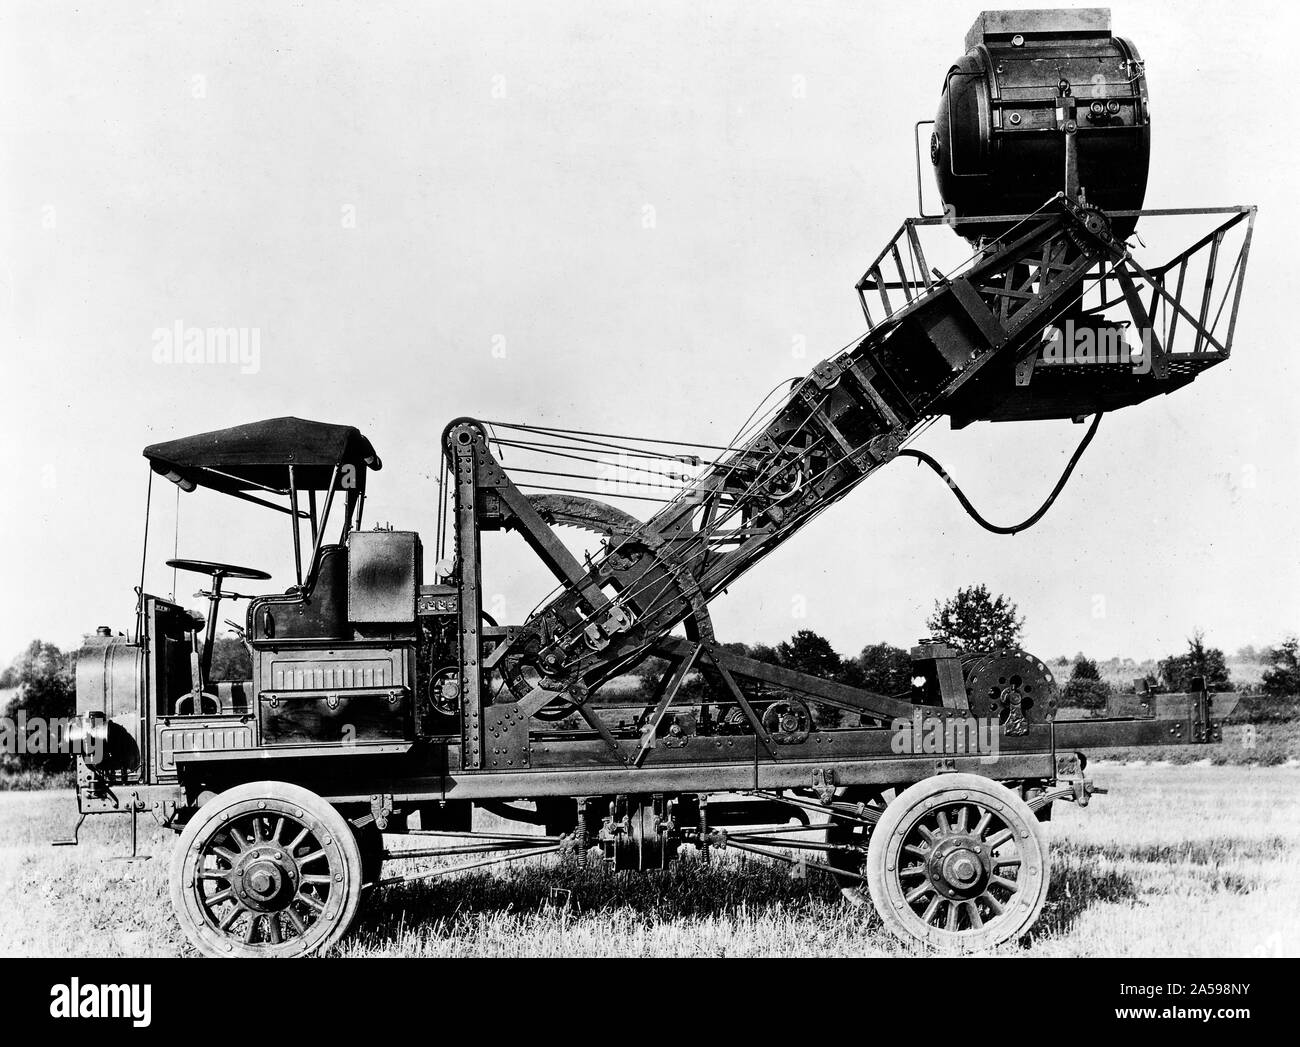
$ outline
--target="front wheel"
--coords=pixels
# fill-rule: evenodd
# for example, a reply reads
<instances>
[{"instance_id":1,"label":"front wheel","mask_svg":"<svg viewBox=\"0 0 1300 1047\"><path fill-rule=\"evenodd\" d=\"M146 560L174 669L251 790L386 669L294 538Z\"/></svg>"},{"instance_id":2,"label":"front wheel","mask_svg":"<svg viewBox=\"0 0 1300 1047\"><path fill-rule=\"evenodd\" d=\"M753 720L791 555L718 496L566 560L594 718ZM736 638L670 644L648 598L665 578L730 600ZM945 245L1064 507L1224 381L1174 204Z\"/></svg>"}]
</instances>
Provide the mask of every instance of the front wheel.
<instances>
[{"instance_id":1,"label":"front wheel","mask_svg":"<svg viewBox=\"0 0 1300 1047\"><path fill-rule=\"evenodd\" d=\"M1039 916L1046 898L1049 879L1048 848L1036 818L1021 798L1003 785L978 775L949 773L935 776L910 787L889 804L870 838L866 866L870 896L886 927L898 937L945 951L967 951L991 948L1025 934Z\"/></svg>"},{"instance_id":2,"label":"front wheel","mask_svg":"<svg viewBox=\"0 0 1300 1047\"><path fill-rule=\"evenodd\" d=\"M363 880L361 852L353 829L334 807L307 789L281 782L259 782L238 786L216 796L196 812L180 836L171 869L171 900L180 925L197 949L208 956L298 956L329 949L346 933L357 913Z\"/></svg>"}]
</instances>

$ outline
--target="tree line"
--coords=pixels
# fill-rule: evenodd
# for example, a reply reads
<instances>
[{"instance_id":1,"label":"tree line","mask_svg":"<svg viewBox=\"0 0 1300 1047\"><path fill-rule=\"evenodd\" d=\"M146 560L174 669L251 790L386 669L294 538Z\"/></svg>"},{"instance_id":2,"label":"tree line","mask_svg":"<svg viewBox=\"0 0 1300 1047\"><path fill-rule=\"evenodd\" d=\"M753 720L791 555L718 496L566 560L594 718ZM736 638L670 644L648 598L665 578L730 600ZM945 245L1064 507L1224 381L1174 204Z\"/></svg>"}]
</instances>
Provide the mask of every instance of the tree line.
<instances>
[{"instance_id":1,"label":"tree line","mask_svg":"<svg viewBox=\"0 0 1300 1047\"><path fill-rule=\"evenodd\" d=\"M842 656L825 637L810 629L802 629L777 645L733 643L724 646L754 659L878 693L897 695L909 690L912 674L909 651L884 642L866 644L855 655ZM982 584L962 588L946 601L937 601L926 623L930 636L965 652L1020 646L1024 622L1015 603ZM69 717L75 713L75 653L38 639L33 641L0 675L0 691L13 691L0 715L11 716L21 707L29 719ZM1188 691L1194 678L1201 677L1212 692L1234 689L1223 651L1208 644L1199 630L1188 639L1186 649L1159 660L1156 674L1145 678L1142 685L1154 691L1179 692ZM1300 695L1300 642L1294 634L1259 655L1266 665L1260 688L1270 697ZM1092 709L1105 709L1112 688L1101 677L1096 661L1081 654L1076 655L1063 691L1063 705ZM212 680L249 680L252 668L248 652L240 640L220 637L213 648ZM59 755L0 753L0 771L35 766L48 771L66 770L71 760ZM650 658L637 670L648 689L662 672L662 663ZM834 725L840 715L834 710L813 710L822 726ZM696 678L687 684L688 695L703 689L704 682Z\"/></svg>"}]
</instances>

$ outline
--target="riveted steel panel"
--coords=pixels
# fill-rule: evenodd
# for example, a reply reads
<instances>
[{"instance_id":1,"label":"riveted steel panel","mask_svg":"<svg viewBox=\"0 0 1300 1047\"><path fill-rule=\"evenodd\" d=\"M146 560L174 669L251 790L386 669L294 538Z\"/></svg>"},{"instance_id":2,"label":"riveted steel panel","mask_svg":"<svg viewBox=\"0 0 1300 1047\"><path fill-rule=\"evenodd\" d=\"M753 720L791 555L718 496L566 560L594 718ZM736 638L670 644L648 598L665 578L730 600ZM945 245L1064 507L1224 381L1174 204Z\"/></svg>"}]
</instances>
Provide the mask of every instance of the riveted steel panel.
<instances>
[{"instance_id":1,"label":"riveted steel panel","mask_svg":"<svg viewBox=\"0 0 1300 1047\"><path fill-rule=\"evenodd\" d=\"M184 723L158 724L156 728L156 740L159 772L168 774L174 773L176 768L176 754L182 752L232 751L253 748L253 726L246 716L225 721L209 720L199 723Z\"/></svg>"},{"instance_id":2,"label":"riveted steel panel","mask_svg":"<svg viewBox=\"0 0 1300 1047\"><path fill-rule=\"evenodd\" d=\"M369 532L353 532L349 537L348 606L350 620L355 623L406 623L415 621L417 592L420 581L420 542L415 532L373 531Z\"/></svg>"}]
</instances>

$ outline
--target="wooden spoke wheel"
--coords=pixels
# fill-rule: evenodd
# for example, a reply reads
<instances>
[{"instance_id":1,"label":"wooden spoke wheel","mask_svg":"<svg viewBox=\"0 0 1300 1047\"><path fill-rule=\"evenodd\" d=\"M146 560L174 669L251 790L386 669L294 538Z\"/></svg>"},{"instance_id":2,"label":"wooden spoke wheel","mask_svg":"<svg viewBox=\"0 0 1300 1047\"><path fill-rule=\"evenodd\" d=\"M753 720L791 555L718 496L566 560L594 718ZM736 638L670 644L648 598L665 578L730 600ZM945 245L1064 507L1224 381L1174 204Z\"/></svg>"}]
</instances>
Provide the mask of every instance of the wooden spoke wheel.
<instances>
[{"instance_id":1,"label":"wooden spoke wheel","mask_svg":"<svg viewBox=\"0 0 1300 1047\"><path fill-rule=\"evenodd\" d=\"M276 781L241 785L219 795L200 808L181 834L171 868L171 898L180 925L197 948L209 956L299 956L327 949L342 937L356 916L363 880L361 851L352 828L334 807L304 788Z\"/></svg>"},{"instance_id":2,"label":"wooden spoke wheel","mask_svg":"<svg viewBox=\"0 0 1300 1047\"><path fill-rule=\"evenodd\" d=\"M1023 935L1036 920L1045 901L1049 878L1048 848L1037 819L1018 795L994 781L972 774L940 774L909 787L890 803L870 837L866 866L870 895L887 928L898 937L945 951L966 951L990 948Z\"/></svg>"}]
</instances>

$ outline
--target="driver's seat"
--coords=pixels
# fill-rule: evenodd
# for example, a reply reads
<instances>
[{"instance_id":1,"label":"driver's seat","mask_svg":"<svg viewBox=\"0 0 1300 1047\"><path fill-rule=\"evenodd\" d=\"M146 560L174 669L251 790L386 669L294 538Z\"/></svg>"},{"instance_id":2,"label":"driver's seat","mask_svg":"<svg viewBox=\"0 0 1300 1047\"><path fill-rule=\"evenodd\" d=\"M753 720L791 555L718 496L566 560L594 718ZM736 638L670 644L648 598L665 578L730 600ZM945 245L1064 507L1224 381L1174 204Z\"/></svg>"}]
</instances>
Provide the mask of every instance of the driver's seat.
<instances>
[{"instance_id":1,"label":"driver's seat","mask_svg":"<svg viewBox=\"0 0 1300 1047\"><path fill-rule=\"evenodd\" d=\"M247 633L252 643L289 639L348 639L347 598L347 550L343 545L323 545L308 587L301 591L255 597L250 603L247 614Z\"/></svg>"}]
</instances>

